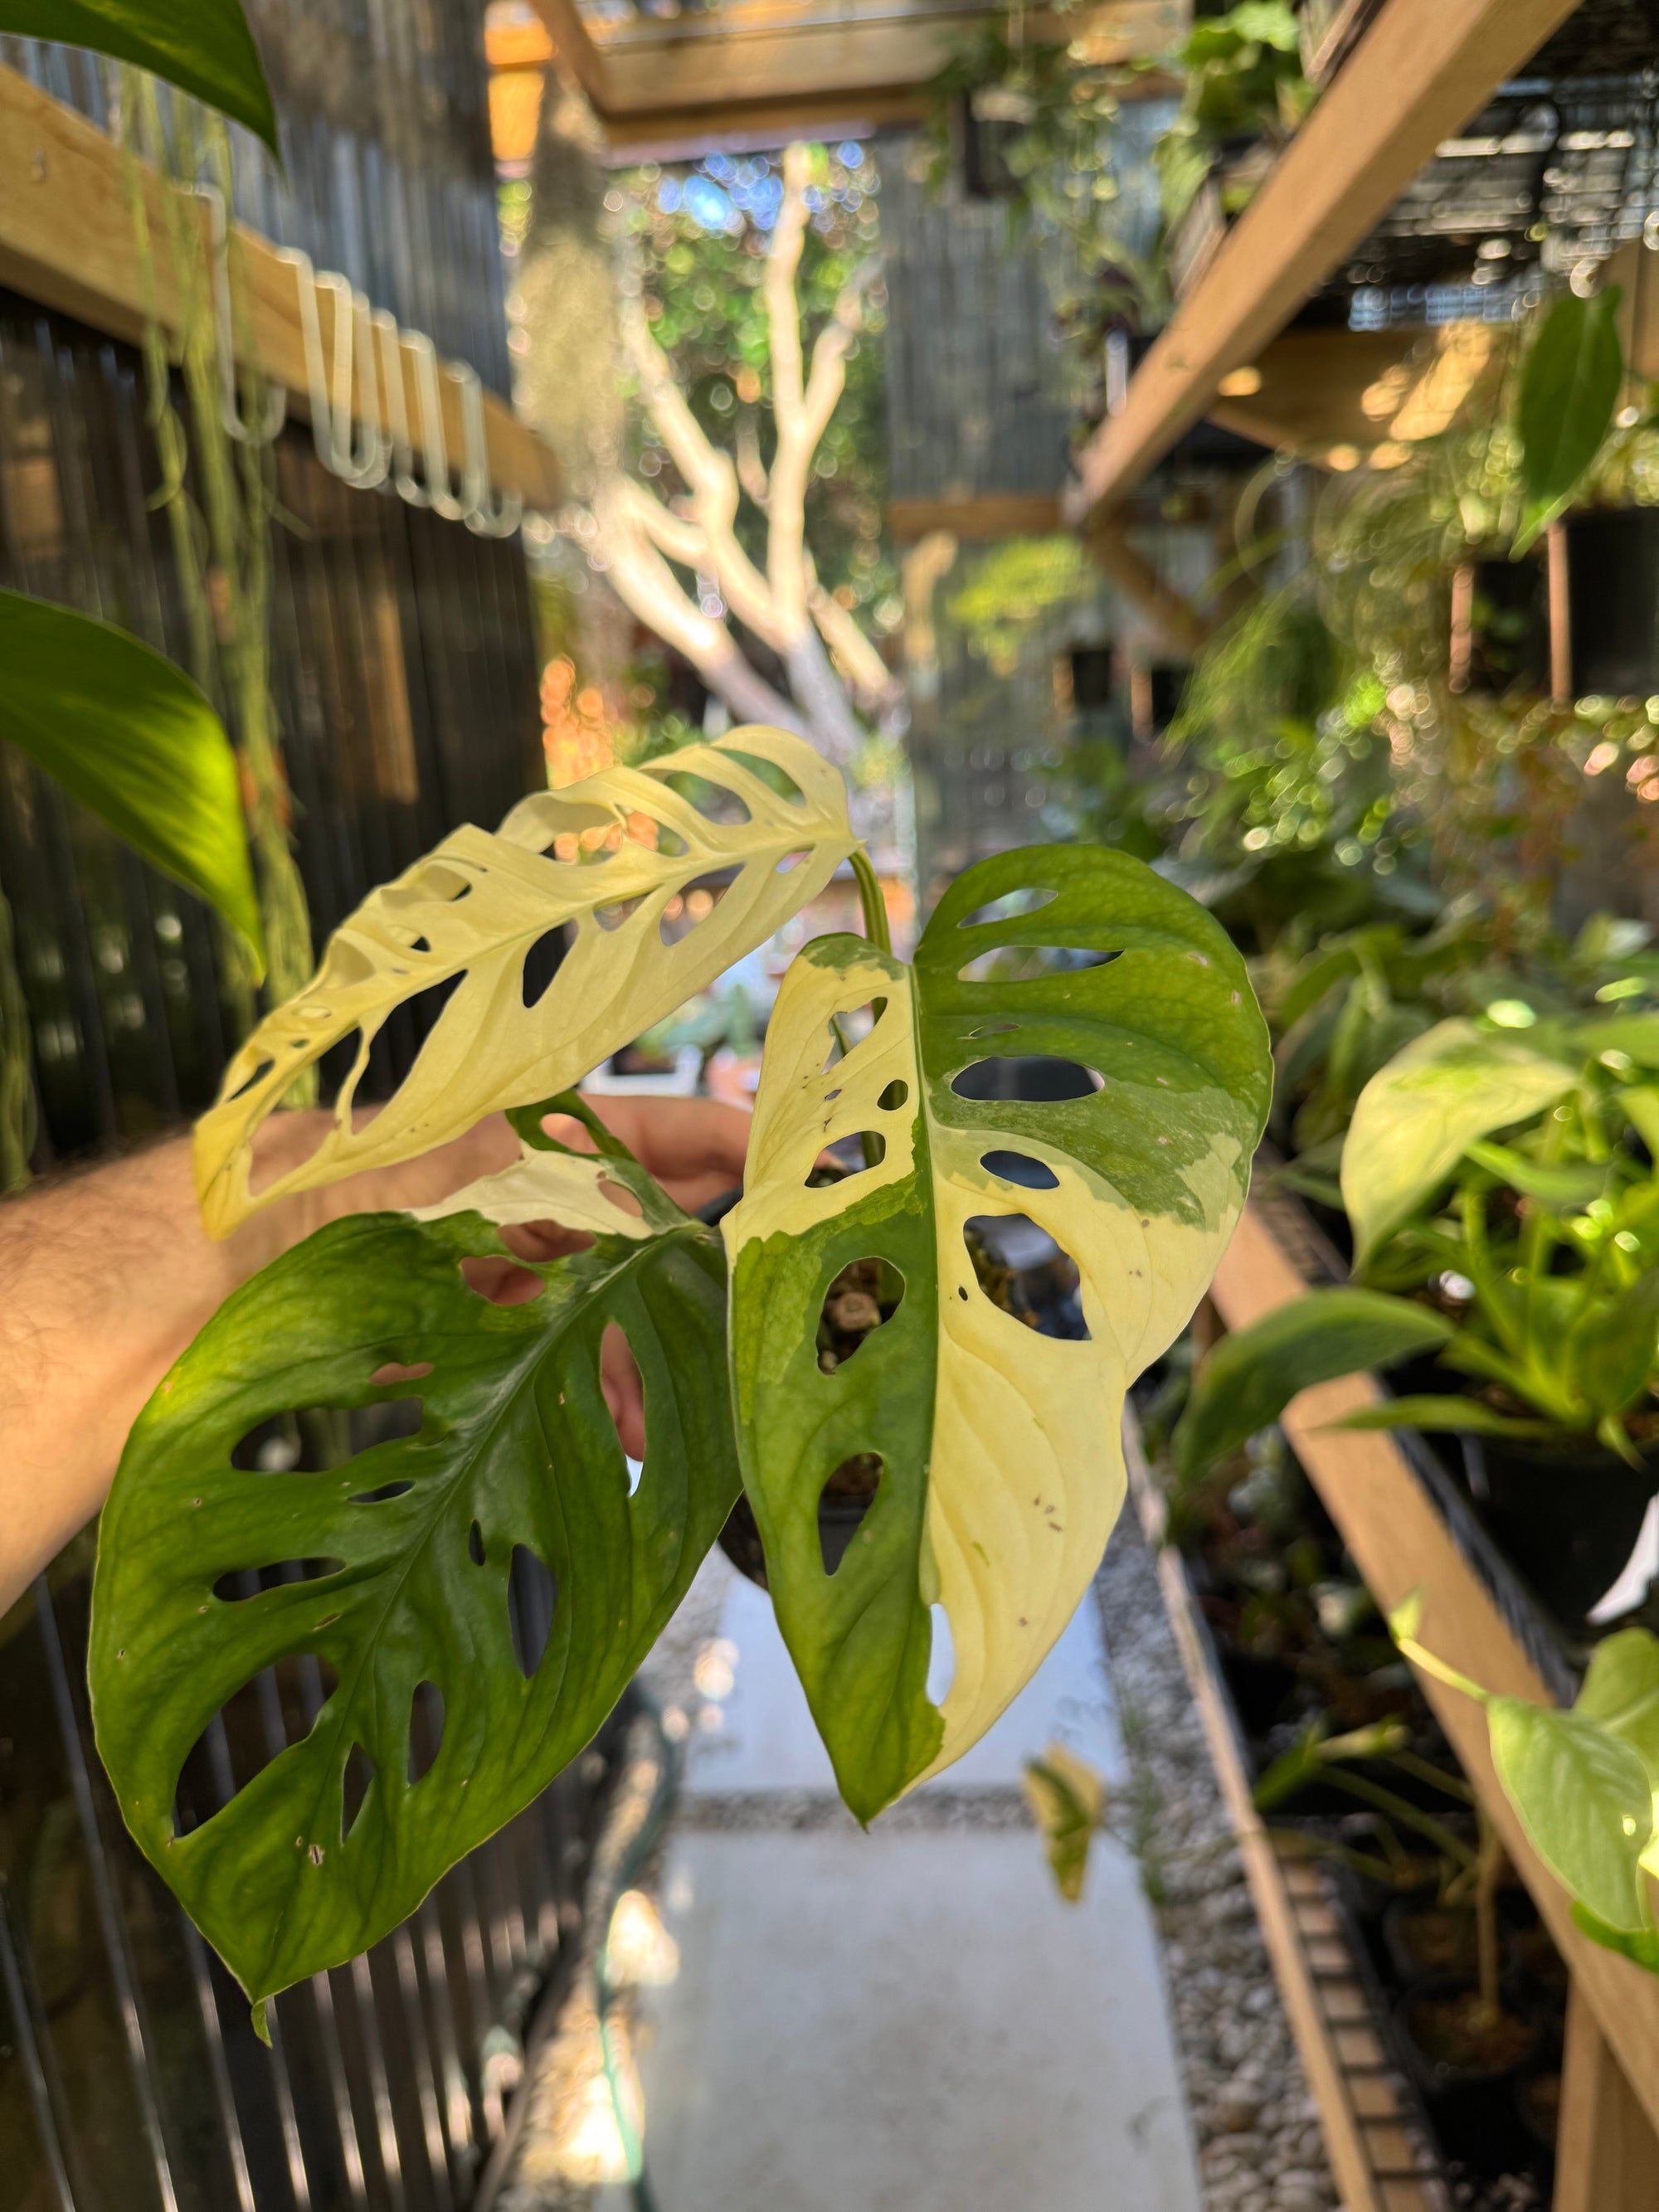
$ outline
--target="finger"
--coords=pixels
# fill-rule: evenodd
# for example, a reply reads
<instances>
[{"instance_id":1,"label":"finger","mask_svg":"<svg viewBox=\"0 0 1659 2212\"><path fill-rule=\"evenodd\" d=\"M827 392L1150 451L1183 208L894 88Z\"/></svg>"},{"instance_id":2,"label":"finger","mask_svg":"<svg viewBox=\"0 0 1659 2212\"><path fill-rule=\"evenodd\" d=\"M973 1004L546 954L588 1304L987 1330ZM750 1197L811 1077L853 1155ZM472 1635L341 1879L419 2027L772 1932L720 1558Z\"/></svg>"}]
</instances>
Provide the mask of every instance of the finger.
<instances>
[{"instance_id":1,"label":"finger","mask_svg":"<svg viewBox=\"0 0 1659 2212\"><path fill-rule=\"evenodd\" d=\"M624 1334L616 1323L607 1326L601 1345L600 1364L601 1386L625 1455L637 1462L644 1459L646 1444L642 1380Z\"/></svg>"},{"instance_id":2,"label":"finger","mask_svg":"<svg viewBox=\"0 0 1659 2212\"><path fill-rule=\"evenodd\" d=\"M694 1209L741 1182L752 1116L746 1109L710 1099L632 1098L598 1096L587 1099L593 1111L680 1205ZM574 1150L591 1154L597 1149L587 1132L573 1117L556 1115L544 1117L546 1133Z\"/></svg>"}]
</instances>

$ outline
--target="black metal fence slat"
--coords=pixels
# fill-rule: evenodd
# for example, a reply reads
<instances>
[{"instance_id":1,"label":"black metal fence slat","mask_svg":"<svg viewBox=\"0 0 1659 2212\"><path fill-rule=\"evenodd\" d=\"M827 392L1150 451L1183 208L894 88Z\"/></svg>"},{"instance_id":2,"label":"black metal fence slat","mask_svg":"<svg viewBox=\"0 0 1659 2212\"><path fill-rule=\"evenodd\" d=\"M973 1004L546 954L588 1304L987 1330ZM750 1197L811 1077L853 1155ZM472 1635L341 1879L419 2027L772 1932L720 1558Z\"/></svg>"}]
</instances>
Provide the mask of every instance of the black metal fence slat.
<instances>
[{"instance_id":1,"label":"black metal fence slat","mask_svg":"<svg viewBox=\"0 0 1659 2212\"><path fill-rule=\"evenodd\" d=\"M47 2056L37 2037L21 1964L9 1927L9 1883L0 1883L0 1987L3 1991L11 2028L10 2041L21 2058L41 2155L59 2212L84 2212L85 2199L78 2200L71 2185L55 2107L63 2099L54 2100L47 2075Z\"/></svg>"}]
</instances>

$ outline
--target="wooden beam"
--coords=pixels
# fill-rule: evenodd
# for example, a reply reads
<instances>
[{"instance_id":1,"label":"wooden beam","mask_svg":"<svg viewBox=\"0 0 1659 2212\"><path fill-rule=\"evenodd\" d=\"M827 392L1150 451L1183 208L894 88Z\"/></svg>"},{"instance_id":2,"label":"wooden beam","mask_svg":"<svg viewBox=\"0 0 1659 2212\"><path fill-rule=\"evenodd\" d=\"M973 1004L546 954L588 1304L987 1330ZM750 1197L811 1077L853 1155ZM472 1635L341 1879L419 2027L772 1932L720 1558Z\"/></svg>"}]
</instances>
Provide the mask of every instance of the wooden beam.
<instances>
[{"instance_id":1,"label":"wooden beam","mask_svg":"<svg viewBox=\"0 0 1659 2212\"><path fill-rule=\"evenodd\" d=\"M1575 1983L1570 1993L1565 2043L1558 2148L1558 2182L1553 2212L1659 2212L1659 2143L1613 2051Z\"/></svg>"},{"instance_id":2,"label":"wooden beam","mask_svg":"<svg viewBox=\"0 0 1659 2212\"><path fill-rule=\"evenodd\" d=\"M1393 1438L1385 1432L1340 1431L1331 1425L1380 1399L1376 1383L1360 1374L1310 1388L1292 1401L1283 1419L1285 1431L1378 1606L1390 1610L1419 1589L1426 1601L1420 1639L1450 1665L1492 1691L1549 1705L1553 1696ZM1573 1923L1569 1896L1534 1853L1492 1770L1485 1714L1473 1700L1420 1674L1418 1680L1463 1771L1478 1792L1599 2027L1613 2050L1650 2126L1659 2130L1659 1979L1592 1942ZM1213 1302L1229 1328L1243 1328L1308 1287L1255 1202L1248 1206L1212 1286ZM1593 2212L1611 2212L1598 2198Z\"/></svg>"},{"instance_id":3,"label":"wooden beam","mask_svg":"<svg viewBox=\"0 0 1659 2212\"><path fill-rule=\"evenodd\" d=\"M533 0L556 52L580 82L614 148L689 136L809 127L815 119L912 120L921 115L922 88L966 39L1001 17L982 0L730 0L717 11L588 24L571 0ZM1100 0L1075 15L1040 9L1025 18L1024 36L1054 45L1083 39L1101 61L1152 58L1177 42L1190 16L1189 0Z\"/></svg>"},{"instance_id":4,"label":"wooden beam","mask_svg":"<svg viewBox=\"0 0 1659 2212\"><path fill-rule=\"evenodd\" d=\"M1056 495L985 495L957 499L900 500L890 503L887 515L890 534L898 544L912 544L942 530L963 541L985 542L1012 537L1054 534L1062 528L1059 499Z\"/></svg>"},{"instance_id":5,"label":"wooden beam","mask_svg":"<svg viewBox=\"0 0 1659 2212\"><path fill-rule=\"evenodd\" d=\"M119 339L136 343L143 334L147 306L119 149L88 118L41 92L19 73L0 66L0 283ZM295 272L269 240L239 225L234 246L246 285L247 313L238 332L239 356L289 391L293 411L307 416L308 381ZM493 486L519 493L530 509L551 509L562 497L560 471L550 448L495 394L483 394L486 440ZM167 195L174 190L152 167L138 163L137 172L154 246L156 318L171 337L178 335L182 313L167 243ZM465 447L461 400L452 380L441 379L446 439L451 459L458 464ZM203 201L185 194L182 212L207 245L210 216ZM324 292L318 303L325 359L332 347L332 302ZM406 412L412 425L420 422L419 398L412 368L405 362ZM353 415L364 420L363 393L354 387Z\"/></svg>"},{"instance_id":6,"label":"wooden beam","mask_svg":"<svg viewBox=\"0 0 1659 2212\"><path fill-rule=\"evenodd\" d=\"M1118 504L1206 408L1224 375L1250 362L1393 204L1447 137L1462 126L1571 12L1576 0L1389 0L1139 367L1121 410L1100 426L1079 458L1077 478L1066 496L1067 519L1079 526Z\"/></svg>"},{"instance_id":7,"label":"wooden beam","mask_svg":"<svg viewBox=\"0 0 1659 2212\"><path fill-rule=\"evenodd\" d=\"M1139 612L1169 652L1179 659L1194 659L1211 635L1211 626L1192 605L1162 578L1150 562L1129 542L1122 529L1114 522L1092 535L1089 546L1096 564L1115 587Z\"/></svg>"}]
</instances>

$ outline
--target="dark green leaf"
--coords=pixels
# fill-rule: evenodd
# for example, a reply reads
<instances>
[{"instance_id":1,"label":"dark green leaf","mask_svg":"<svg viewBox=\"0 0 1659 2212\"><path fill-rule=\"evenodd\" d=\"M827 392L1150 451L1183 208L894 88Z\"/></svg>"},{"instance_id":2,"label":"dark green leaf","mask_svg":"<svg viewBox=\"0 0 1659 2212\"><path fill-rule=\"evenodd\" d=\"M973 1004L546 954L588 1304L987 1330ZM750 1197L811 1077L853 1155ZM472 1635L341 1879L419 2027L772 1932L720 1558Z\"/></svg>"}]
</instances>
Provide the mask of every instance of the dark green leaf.
<instances>
[{"instance_id":1,"label":"dark green leaf","mask_svg":"<svg viewBox=\"0 0 1659 2212\"><path fill-rule=\"evenodd\" d=\"M1659 1974L1659 1933L1650 1929L1632 1932L1610 1926L1575 1898L1570 1909L1576 1925L1594 1942L1623 1956L1648 1972Z\"/></svg>"},{"instance_id":2,"label":"dark green leaf","mask_svg":"<svg viewBox=\"0 0 1659 2212\"><path fill-rule=\"evenodd\" d=\"M1119 1440L1125 1387L1184 1326L1231 1232L1269 1097L1267 1038L1239 955L1202 908L1137 861L1099 848L1053 846L1000 854L955 879L927 925L911 969L847 936L809 945L787 978L770 1024L744 1200L724 1224L732 1261L732 1352L746 1486L760 1527L777 1615L848 1803L863 1818L975 1741L1038 1665L1090 1583L1124 1492ZM1088 1341L1039 1334L981 1287L966 1231L975 1218L1025 1216L1048 1232L1076 1266ZM826 1295L844 1269L864 1261L897 1271L902 1300L828 1372L817 1339ZM868 1455L882 1462L873 1503L833 1573L820 1552L817 1503L828 1480ZM807 1187L822 1145L869 1132L882 1141L878 1161L828 1189ZM949 1620L956 1670L941 1704L926 1692L935 1603ZM1047 1098L1000 1097L1007 1063L1036 1060L1054 1078ZM834 1058L831 1023L867 1005L874 1023L843 1060ZM1060 968L1046 949L1093 957L1096 965Z\"/></svg>"},{"instance_id":3,"label":"dark green leaf","mask_svg":"<svg viewBox=\"0 0 1659 2212\"><path fill-rule=\"evenodd\" d=\"M1172 1438L1176 1467L1184 1477L1194 1475L1274 1420L1300 1391L1314 1384L1441 1347L1454 1334L1446 1319L1414 1301L1367 1290L1345 1288L1311 1291L1273 1310L1251 1326L1228 1334L1217 1344L1200 1369L1188 1407Z\"/></svg>"},{"instance_id":4,"label":"dark green leaf","mask_svg":"<svg viewBox=\"0 0 1659 2212\"><path fill-rule=\"evenodd\" d=\"M1466 1148L1466 1157L1519 1193L1549 1206L1581 1210L1606 1190L1609 1172L1607 1166L1587 1162L1547 1165L1532 1160L1513 1148L1491 1141L1475 1140Z\"/></svg>"},{"instance_id":5,"label":"dark green leaf","mask_svg":"<svg viewBox=\"0 0 1659 2212\"><path fill-rule=\"evenodd\" d=\"M1570 1368L1575 1383L1597 1417L1622 1413L1641 1395L1653 1370L1659 1338L1659 1268L1643 1274L1615 1299L1592 1302L1572 1331L1568 1344Z\"/></svg>"},{"instance_id":6,"label":"dark green leaf","mask_svg":"<svg viewBox=\"0 0 1659 2212\"><path fill-rule=\"evenodd\" d=\"M1600 1919L1618 1931L1640 1932L1651 1927L1638 1863L1653 1831L1653 1802L1646 1771L1633 1749L1603 1728L1577 1716L1510 1697L1493 1697L1486 1705L1494 1768L1534 1848L1556 1877Z\"/></svg>"},{"instance_id":7,"label":"dark green leaf","mask_svg":"<svg viewBox=\"0 0 1659 2212\"><path fill-rule=\"evenodd\" d=\"M1475 1398L1450 1395L1407 1395L1390 1399L1349 1414L1333 1425L1343 1429L1367 1431L1403 1427L1484 1434L1522 1439L1541 1439L1559 1435L1559 1426L1547 1421L1505 1416Z\"/></svg>"},{"instance_id":8,"label":"dark green leaf","mask_svg":"<svg viewBox=\"0 0 1659 2212\"><path fill-rule=\"evenodd\" d=\"M241 808L236 761L225 732L200 691L173 665L132 636L108 624L36 599L0 590L0 736L28 753L70 795L99 816L137 852L216 908L263 960L263 939Z\"/></svg>"},{"instance_id":9,"label":"dark green leaf","mask_svg":"<svg viewBox=\"0 0 1659 2212\"><path fill-rule=\"evenodd\" d=\"M142 67L241 123L276 152L280 152L270 94L240 0L0 0L0 32L81 46Z\"/></svg>"},{"instance_id":10,"label":"dark green leaf","mask_svg":"<svg viewBox=\"0 0 1659 2212\"><path fill-rule=\"evenodd\" d=\"M473 1212L427 1222L381 1214L335 1223L280 1260L228 1301L164 1382L134 1428L101 1522L89 1664L99 1746L132 1833L254 1998L355 1955L407 1916L447 1868L526 1805L591 1738L656 1638L720 1528L738 1489L726 1380L723 1261L717 1240L656 1194L644 1224L534 1271L547 1287L526 1304L493 1304L468 1287L461 1262L507 1252L495 1228ZM329 1663L339 1680L305 1734L198 1828L173 1835L174 1791L186 1756L221 1707L272 1664L304 1653ZM326 1473L264 1474L233 1467L237 1443L273 1416L312 1407L364 1407L413 1396L422 1402L419 1436L373 1445ZM599 1346L612 1322L623 1329L643 1376L648 1452L635 1494L600 1384ZM508 1611L508 1571L520 1545L551 1571L557 1590L546 1648L527 1678L515 1651ZM428 1771L410 1782L411 1711L423 1681L443 1697L442 1743ZM219 1596L222 1577L283 1562L345 1563L315 1581L273 1579L259 1595ZM343 1833L345 1770L358 1745L374 1771L349 1833ZM606 1174L631 1184L641 1171L607 1162ZM651 1234L651 1215L679 1224Z\"/></svg>"},{"instance_id":11,"label":"dark green leaf","mask_svg":"<svg viewBox=\"0 0 1659 2212\"><path fill-rule=\"evenodd\" d=\"M1561 510L1601 447L1619 399L1625 365L1616 323L1621 288L1611 284L1589 300L1569 292L1553 303L1528 355L1521 383L1516 422L1521 445L1524 508L1514 551L1519 556Z\"/></svg>"}]
</instances>

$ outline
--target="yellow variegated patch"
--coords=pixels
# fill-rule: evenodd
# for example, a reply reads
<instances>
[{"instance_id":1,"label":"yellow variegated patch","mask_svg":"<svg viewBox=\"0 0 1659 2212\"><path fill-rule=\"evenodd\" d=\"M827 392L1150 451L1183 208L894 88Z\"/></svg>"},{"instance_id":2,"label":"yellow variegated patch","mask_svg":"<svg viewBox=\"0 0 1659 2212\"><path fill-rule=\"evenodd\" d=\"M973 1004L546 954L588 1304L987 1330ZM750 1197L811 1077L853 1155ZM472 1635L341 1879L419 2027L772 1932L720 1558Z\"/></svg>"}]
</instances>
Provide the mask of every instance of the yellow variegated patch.
<instances>
[{"instance_id":1,"label":"yellow variegated patch","mask_svg":"<svg viewBox=\"0 0 1659 2212\"><path fill-rule=\"evenodd\" d=\"M1042 1662L1090 1583L1124 1494L1121 1426L1126 1387L1183 1327L1231 1234L1267 1099L1267 1037L1236 952L1194 902L1121 854L1045 848L981 865L948 892L909 969L854 939L810 945L785 981L769 1033L744 1199L724 1224L732 1271L732 1354L740 1449L780 1619L849 1804L866 1819L908 1784L949 1765L982 1735ZM1038 1334L981 1289L966 1238L970 1220L1012 1214L1037 1223L1076 1263L1086 1341ZM824 1295L846 1268L873 1257L902 1280L897 1306L833 1372L823 1372L817 1338ZM860 1455L881 1462L873 1500L839 1565L827 1569L817 1525L824 1484ZM1047 1102L963 1095L957 1079L1006 1060L1091 1070L1094 1088ZM869 1132L881 1158L826 1188L806 1183L821 1147ZM925 1693L935 1603L948 1620L954 1673L937 1706ZM1027 893L1032 909L1007 920L966 921L971 908L1013 890ZM854 1009L874 1006L874 1026L839 1060L830 1040ZM1015 980L981 976L986 955L1006 952Z\"/></svg>"},{"instance_id":2,"label":"yellow variegated patch","mask_svg":"<svg viewBox=\"0 0 1659 2212\"><path fill-rule=\"evenodd\" d=\"M638 769L617 769L520 804L495 834L464 826L394 883L375 891L331 939L317 976L303 992L265 1018L229 1065L219 1101L198 1126L195 1163L204 1221L216 1237L280 1195L414 1156L463 1133L488 1113L563 1090L763 941L819 890L853 847L841 776L805 742L777 730L749 726ZM334 1107L334 1124L309 1159L254 1192L250 1188L252 1135L305 1068L356 1032L357 1054ZM438 985L450 993L409 1075L370 1118L352 1110L374 1039L393 1011ZM734 870L717 904L687 927L665 921L665 909L696 878ZM568 928L569 945L552 981L538 993L532 957L548 933ZM780 770L793 795L782 797L761 771Z\"/></svg>"}]
</instances>

